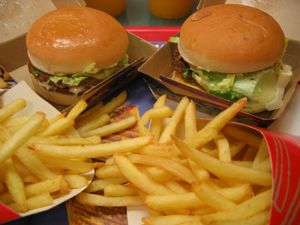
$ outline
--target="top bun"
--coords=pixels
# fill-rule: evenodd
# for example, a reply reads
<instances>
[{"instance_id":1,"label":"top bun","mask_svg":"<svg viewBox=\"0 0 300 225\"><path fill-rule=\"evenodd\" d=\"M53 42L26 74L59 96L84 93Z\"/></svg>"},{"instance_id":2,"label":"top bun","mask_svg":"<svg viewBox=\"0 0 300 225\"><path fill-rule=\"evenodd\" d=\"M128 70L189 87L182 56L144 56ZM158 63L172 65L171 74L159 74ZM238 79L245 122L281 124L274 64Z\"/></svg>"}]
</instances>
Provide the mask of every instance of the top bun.
<instances>
[{"instance_id":1,"label":"top bun","mask_svg":"<svg viewBox=\"0 0 300 225\"><path fill-rule=\"evenodd\" d=\"M201 9L189 17L184 23L181 28L180 35L180 40L178 46L179 51L184 60L193 65L208 71L212 71L224 73L238 73L253 72L273 66L283 54L284 48L284 34L280 26L271 16L260 10L252 7L234 4L224 4L220 5L216 5Z\"/></svg>"},{"instance_id":2,"label":"top bun","mask_svg":"<svg viewBox=\"0 0 300 225\"><path fill-rule=\"evenodd\" d=\"M35 22L27 34L26 43L30 60L33 66L42 71L51 74L74 73L81 72L91 63L96 63L96 66L99 70L110 67L117 63L127 51L128 45L128 36L122 25L111 16L101 11L86 7L68 7L55 10L45 15Z\"/></svg>"}]
</instances>

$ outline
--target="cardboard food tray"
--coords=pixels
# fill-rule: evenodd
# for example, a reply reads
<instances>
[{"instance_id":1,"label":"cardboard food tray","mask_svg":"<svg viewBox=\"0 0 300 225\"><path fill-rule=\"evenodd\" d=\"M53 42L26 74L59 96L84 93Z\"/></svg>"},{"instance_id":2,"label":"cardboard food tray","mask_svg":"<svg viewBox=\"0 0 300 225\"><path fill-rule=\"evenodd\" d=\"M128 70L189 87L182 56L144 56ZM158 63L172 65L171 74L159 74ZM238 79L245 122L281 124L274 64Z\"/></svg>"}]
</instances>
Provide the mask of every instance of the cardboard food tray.
<instances>
[{"instance_id":1,"label":"cardboard food tray","mask_svg":"<svg viewBox=\"0 0 300 225\"><path fill-rule=\"evenodd\" d=\"M272 204L270 214L270 225L283 224L297 225L300 220L300 165L298 162L300 159L300 137L292 136L288 136L261 128L239 123L233 122L230 124L232 124L246 130L250 130L251 132L258 133L265 139L268 145L270 158L272 163L273 193ZM130 207L126 208L122 207L116 207L108 208L82 205L73 199L67 202L67 205L69 224L74 225L86 224L87 217L90 218L88 224L91 225L97 224L100 222L107 225L137 225L142 224L142 217L149 215L146 209L142 207ZM169 107L175 106L174 102L167 102L173 105Z\"/></svg>"},{"instance_id":2,"label":"cardboard food tray","mask_svg":"<svg viewBox=\"0 0 300 225\"><path fill-rule=\"evenodd\" d=\"M27 104L26 108L19 112L17 115L29 115L35 112L40 111L46 114L47 118L52 118L60 112L47 102L40 97L23 81L18 84L1 96L0 100L2 105L8 104L15 99L22 98L26 100ZM85 189L92 180L94 175L94 170L92 170L85 175L89 182L85 187L77 189L72 189L69 194L66 195L59 198L55 199L53 204L49 206L44 207L29 211L25 213L17 213L7 207L0 202L0 224L7 221L27 216L48 210L62 203L78 194ZM26 95L23 94L26 93Z\"/></svg>"},{"instance_id":3,"label":"cardboard food tray","mask_svg":"<svg viewBox=\"0 0 300 225\"><path fill-rule=\"evenodd\" d=\"M171 94L171 95L175 101L180 96L188 96L193 99L194 99L198 106L199 110L211 115L215 115L231 104L231 102L210 94L196 87L188 86L181 83L171 78L173 70L172 61L172 53L176 45L171 43L167 43L143 64L138 70L146 75L149 79L150 86L155 93L159 95L166 93ZM263 127L266 127L271 124L274 120L278 119L286 107L294 92L300 77L300 42L298 41L290 40L286 53L284 57L284 62L292 66L293 70L293 77L286 89L283 101L284 103L281 109L270 112L264 112L256 114L251 114L243 112L239 113L236 120L246 123Z\"/></svg>"}]
</instances>

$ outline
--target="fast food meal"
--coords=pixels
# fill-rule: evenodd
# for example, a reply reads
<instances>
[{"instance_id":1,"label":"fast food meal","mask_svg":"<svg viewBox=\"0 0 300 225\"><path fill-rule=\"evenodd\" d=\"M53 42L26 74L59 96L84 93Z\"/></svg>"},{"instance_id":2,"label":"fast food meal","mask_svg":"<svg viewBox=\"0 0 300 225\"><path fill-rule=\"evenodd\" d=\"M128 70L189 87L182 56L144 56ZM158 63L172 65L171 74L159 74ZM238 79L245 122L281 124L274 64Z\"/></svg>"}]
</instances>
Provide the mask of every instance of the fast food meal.
<instances>
[{"instance_id":1,"label":"fast food meal","mask_svg":"<svg viewBox=\"0 0 300 225\"><path fill-rule=\"evenodd\" d=\"M71 145L75 148L81 145L99 144L102 140L98 137L94 136L86 138L82 138L70 131L74 125L74 121L87 106L86 102L82 100L77 103L67 114L60 114L48 120L43 112L36 112L31 115L16 115L26 107L27 103L22 97L14 100L0 109L0 203L4 204L20 213L28 213L33 210L56 204L59 198L63 197L72 192L73 189L81 189L87 186L91 179L91 173L98 164L84 159L80 160L45 157L39 155L29 149L30 145L42 143L46 144Z\"/></svg>"},{"instance_id":2,"label":"fast food meal","mask_svg":"<svg viewBox=\"0 0 300 225\"><path fill-rule=\"evenodd\" d=\"M233 4L222 4L207 7L199 10L190 16L183 24L181 28L179 37L171 38L171 42L178 43L173 55L173 62L174 68L173 79L186 84L205 91L211 94L231 101L235 101L244 97L248 97L248 103L243 110L250 113L258 113L266 110L270 111L278 109L282 106L285 89L288 85L292 77L292 72L291 67L283 62L283 56L288 42L279 24L268 14L258 9L249 6Z\"/></svg>"},{"instance_id":3,"label":"fast food meal","mask_svg":"<svg viewBox=\"0 0 300 225\"><path fill-rule=\"evenodd\" d=\"M83 93L92 87L115 73L124 67L128 62L127 47L128 49L128 36L121 24L111 16L101 11L86 7L64 7L51 12L43 16L32 25L31 29L27 32L26 43L30 62L28 66L35 89L42 97L51 102L62 105L70 105L76 102Z\"/></svg>"},{"instance_id":4,"label":"fast food meal","mask_svg":"<svg viewBox=\"0 0 300 225\"><path fill-rule=\"evenodd\" d=\"M272 192L272 180L270 160L267 146L260 134L245 130L229 123L232 118L247 105L247 99L243 98L237 101L210 121L197 120L194 102L185 97L180 102L174 110L166 105L166 95L161 96L151 109L140 115L132 108L120 109L121 115L116 117L114 112L126 99L126 93L123 92L106 104L97 105L82 114L77 120L80 134L87 137L90 135L101 136L101 144L83 145L74 148L69 144L64 145L42 141L33 143L29 146L38 156L47 161L48 157L64 160L71 158L85 158L92 157L97 162L97 166L94 179L85 191L76 196L76 201L84 205L105 207L146 206L151 215L143 218L143 223L148 225L169 224L267 224L269 220L269 211L271 206ZM90 126L104 115L110 117L109 121L102 119L98 126Z\"/></svg>"}]
</instances>

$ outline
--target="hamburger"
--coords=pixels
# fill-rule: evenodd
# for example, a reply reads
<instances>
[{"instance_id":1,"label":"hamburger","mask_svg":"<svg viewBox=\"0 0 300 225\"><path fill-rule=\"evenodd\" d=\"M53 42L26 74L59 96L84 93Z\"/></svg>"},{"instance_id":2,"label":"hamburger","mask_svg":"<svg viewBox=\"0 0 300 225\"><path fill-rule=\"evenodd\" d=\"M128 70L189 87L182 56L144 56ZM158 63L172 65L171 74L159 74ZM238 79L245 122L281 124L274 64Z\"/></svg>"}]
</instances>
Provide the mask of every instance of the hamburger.
<instances>
[{"instance_id":1,"label":"hamburger","mask_svg":"<svg viewBox=\"0 0 300 225\"><path fill-rule=\"evenodd\" d=\"M26 44L28 52L29 62L29 69L35 90L43 97L47 100L60 105L69 105L77 101L80 96L89 89L122 69L128 62L128 55L126 54L128 47L128 37L127 33L120 23L111 16L101 11L86 7L68 7L58 9L47 14L42 17L33 24L26 37Z\"/></svg>"},{"instance_id":2,"label":"hamburger","mask_svg":"<svg viewBox=\"0 0 300 225\"><path fill-rule=\"evenodd\" d=\"M231 101L235 101L245 96L249 99L245 111L251 113L258 113L266 110L270 111L275 110L281 107L283 102L284 91L292 76L291 66L284 64L282 58L284 54L287 42L283 32L279 24L269 15L259 9L247 6L234 4L222 4L208 7L199 10L186 19L181 28L180 33L180 37L171 41L177 43L177 47L173 54L173 61L174 69L173 78L190 85L194 85L211 94Z\"/></svg>"}]
</instances>

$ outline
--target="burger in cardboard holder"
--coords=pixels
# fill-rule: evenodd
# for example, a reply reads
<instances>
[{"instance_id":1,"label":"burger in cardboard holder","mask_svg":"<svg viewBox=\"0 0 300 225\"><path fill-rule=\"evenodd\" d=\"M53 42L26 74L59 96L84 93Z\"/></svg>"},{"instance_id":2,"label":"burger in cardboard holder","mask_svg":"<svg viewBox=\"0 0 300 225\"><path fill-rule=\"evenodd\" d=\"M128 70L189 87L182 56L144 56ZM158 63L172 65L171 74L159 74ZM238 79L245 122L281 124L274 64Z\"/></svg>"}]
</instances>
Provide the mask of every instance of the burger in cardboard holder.
<instances>
[{"instance_id":1,"label":"burger in cardboard holder","mask_svg":"<svg viewBox=\"0 0 300 225\"><path fill-rule=\"evenodd\" d=\"M234 101L243 97L248 97L248 103L244 111L238 115L243 122L261 126L267 126L280 116L291 97L300 78L299 67L299 57L298 52L300 45L297 41L288 41L278 23L268 14L258 9L248 6L233 4L222 4L207 7L199 10L186 19L181 28L179 37L172 37L168 43L149 59L139 70L156 82L152 83L153 90L159 94L164 90L179 95L186 95L195 99L200 104L200 110L210 114L215 114L229 105Z\"/></svg>"},{"instance_id":2,"label":"burger in cardboard holder","mask_svg":"<svg viewBox=\"0 0 300 225\"><path fill-rule=\"evenodd\" d=\"M101 11L86 7L67 7L55 10L43 16L33 24L27 34L26 43L30 60L29 67L33 84L36 91L47 100L54 103L64 105L69 105L75 103L82 94L89 89L125 67L128 63L128 58L127 51L129 43L127 33L120 23L116 21L113 17Z\"/></svg>"}]
</instances>

